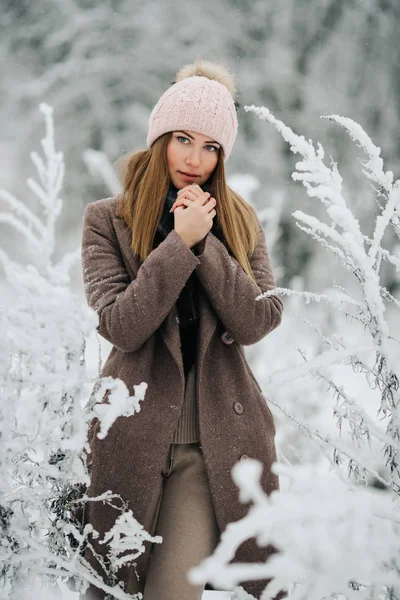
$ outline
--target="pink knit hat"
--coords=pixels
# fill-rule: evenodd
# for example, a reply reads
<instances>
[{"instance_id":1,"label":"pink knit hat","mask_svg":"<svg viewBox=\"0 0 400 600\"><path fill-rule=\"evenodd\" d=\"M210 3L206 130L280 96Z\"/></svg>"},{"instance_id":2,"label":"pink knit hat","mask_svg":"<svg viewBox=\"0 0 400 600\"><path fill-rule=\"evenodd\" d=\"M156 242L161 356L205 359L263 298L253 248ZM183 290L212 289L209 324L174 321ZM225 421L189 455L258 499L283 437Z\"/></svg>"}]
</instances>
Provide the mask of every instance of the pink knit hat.
<instances>
[{"instance_id":1,"label":"pink knit hat","mask_svg":"<svg viewBox=\"0 0 400 600\"><path fill-rule=\"evenodd\" d=\"M224 162L229 158L238 128L238 123L233 95L226 85L217 80L214 73L214 78L195 75L185 77L170 87L161 97L150 114L147 141L148 148L159 137L164 133L177 130L186 130L200 133L221 144L224 151ZM217 66L219 72L232 83L227 72ZM203 61L202 65L214 65ZM192 66L186 66L179 73Z\"/></svg>"}]
</instances>

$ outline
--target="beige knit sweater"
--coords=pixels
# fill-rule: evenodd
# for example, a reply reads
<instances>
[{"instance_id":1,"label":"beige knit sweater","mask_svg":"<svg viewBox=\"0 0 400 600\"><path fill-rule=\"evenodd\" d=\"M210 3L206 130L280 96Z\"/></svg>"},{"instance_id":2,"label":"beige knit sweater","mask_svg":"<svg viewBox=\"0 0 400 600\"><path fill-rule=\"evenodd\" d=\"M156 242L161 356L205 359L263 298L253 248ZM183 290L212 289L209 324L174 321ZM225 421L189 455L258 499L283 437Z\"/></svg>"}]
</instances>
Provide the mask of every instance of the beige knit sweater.
<instances>
[{"instance_id":1,"label":"beige knit sweater","mask_svg":"<svg viewBox=\"0 0 400 600\"><path fill-rule=\"evenodd\" d=\"M185 395L181 413L176 430L175 430L172 443L176 444L183 443L188 443L200 441L198 421L198 409L196 395L196 368L194 363L187 376L185 390Z\"/></svg>"}]
</instances>

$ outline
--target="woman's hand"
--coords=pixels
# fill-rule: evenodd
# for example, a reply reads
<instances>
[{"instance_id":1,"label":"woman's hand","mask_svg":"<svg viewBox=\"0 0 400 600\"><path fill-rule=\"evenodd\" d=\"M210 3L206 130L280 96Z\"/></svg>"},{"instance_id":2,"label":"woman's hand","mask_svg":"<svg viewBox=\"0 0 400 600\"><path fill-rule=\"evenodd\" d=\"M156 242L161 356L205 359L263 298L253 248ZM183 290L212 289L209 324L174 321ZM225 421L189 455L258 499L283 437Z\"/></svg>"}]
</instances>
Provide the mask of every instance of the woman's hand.
<instances>
[{"instance_id":1,"label":"woman's hand","mask_svg":"<svg viewBox=\"0 0 400 600\"><path fill-rule=\"evenodd\" d=\"M184 187L178 191L177 198L172 206L171 211L172 212L179 206L189 206L189 203L192 202L198 198L202 198L202 205L206 202L210 196L209 192L204 192L202 188L197 184L193 183L188 185ZM215 199L211 199L213 200L215 206ZM210 210L212 208L210 205Z\"/></svg>"},{"instance_id":2,"label":"woman's hand","mask_svg":"<svg viewBox=\"0 0 400 600\"><path fill-rule=\"evenodd\" d=\"M172 206L171 210L174 214L174 226L176 231L190 248L197 244L201 240L205 237L212 227L213 218L216 214L214 207L216 203L215 199L210 197L209 193L204 191L196 184L191 184L179 190L177 198Z\"/></svg>"}]
</instances>

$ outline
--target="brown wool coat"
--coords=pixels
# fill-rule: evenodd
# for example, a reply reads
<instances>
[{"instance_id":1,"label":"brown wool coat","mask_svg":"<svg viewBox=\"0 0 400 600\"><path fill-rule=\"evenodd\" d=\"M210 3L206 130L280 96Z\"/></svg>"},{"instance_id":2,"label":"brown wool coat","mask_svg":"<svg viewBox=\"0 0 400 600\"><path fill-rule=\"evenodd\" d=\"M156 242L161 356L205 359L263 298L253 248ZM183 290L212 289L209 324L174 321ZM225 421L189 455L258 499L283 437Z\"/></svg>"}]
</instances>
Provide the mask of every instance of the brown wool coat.
<instances>
[{"instance_id":1,"label":"brown wool coat","mask_svg":"<svg viewBox=\"0 0 400 600\"><path fill-rule=\"evenodd\" d=\"M219 239L209 232L194 253L173 230L141 265L130 249L131 231L123 219L117 216L118 197L92 202L85 208L83 222L82 261L85 292L88 303L99 315L99 333L114 346L103 368L102 375L123 379L131 393L135 384L147 382L148 388L139 413L129 417L119 417L103 441L96 437L98 423L93 425L89 436L92 454L91 481L88 494L94 496L110 490L121 495L139 522L143 522L157 479L160 475L179 416L184 397L184 376L176 301L190 274L196 269L199 281L199 340L197 356L197 392L201 443L217 521L221 532L232 522L246 516L249 505L241 504L231 474L232 467L240 458L251 457L263 462L262 486L267 494L279 488L278 477L269 469L276 458L274 420L245 357L242 345L255 344L280 324L282 315L282 301L274 295L254 301L260 293L276 287L261 225L257 245L250 263L258 285L253 282ZM119 513L99 502L88 502L84 521L92 523L102 538ZM236 554L235 561L252 562L265 560L274 548L260 549L252 539L242 545ZM266 581L244 583L243 587L258 598ZM145 573L149 552L149 543L138 563L139 575ZM118 574L126 584L134 569L125 568ZM94 542L97 551L104 554L107 548Z\"/></svg>"}]
</instances>

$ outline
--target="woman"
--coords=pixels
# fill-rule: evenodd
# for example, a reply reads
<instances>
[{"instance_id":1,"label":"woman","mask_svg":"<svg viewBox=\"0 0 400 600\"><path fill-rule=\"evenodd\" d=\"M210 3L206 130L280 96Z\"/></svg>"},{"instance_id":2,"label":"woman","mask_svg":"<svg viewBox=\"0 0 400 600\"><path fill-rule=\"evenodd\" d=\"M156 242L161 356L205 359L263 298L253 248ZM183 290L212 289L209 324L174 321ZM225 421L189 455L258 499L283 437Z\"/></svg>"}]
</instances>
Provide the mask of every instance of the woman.
<instances>
[{"instance_id":1,"label":"woman","mask_svg":"<svg viewBox=\"0 0 400 600\"><path fill-rule=\"evenodd\" d=\"M226 185L224 166L238 132L234 83L224 67L203 61L181 68L174 83L161 97L150 116L146 150L135 153L126 164L123 193L119 197L93 202L85 208L82 245L83 275L88 303L99 315L98 332L113 345L101 375L121 378L133 394L133 386L144 381L149 385L140 412L131 417L119 417L103 441L96 438L98 423L94 423L89 434L91 449L91 482L88 494L93 497L110 489L121 497L147 532L163 537L163 543L147 547L135 564L121 568L116 575L128 593L143 592L145 600L200 600L204 587L191 585L186 578L187 570L212 553L227 523L243 518L249 508L239 502L237 489L231 478L231 469L238 460L252 457L264 463L262 483L267 494L279 488L277 476L271 472L271 464L276 460L273 417L247 363L242 346L256 343L281 323L282 301L274 295L255 300L260 294L275 287L263 231L254 210ZM87 503L86 518L100 534L100 541L119 513L116 509L98 502ZM260 549L251 540L242 545L234 560L247 562L264 560L275 548ZM242 584L246 590L257 597L266 585L266 581ZM85 556L111 585L111 575L101 570L89 549ZM107 545L92 541L96 553L105 558ZM88 598L104 598L104 594L90 587Z\"/></svg>"}]
</instances>

